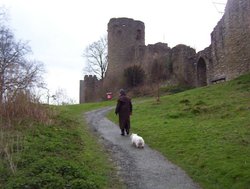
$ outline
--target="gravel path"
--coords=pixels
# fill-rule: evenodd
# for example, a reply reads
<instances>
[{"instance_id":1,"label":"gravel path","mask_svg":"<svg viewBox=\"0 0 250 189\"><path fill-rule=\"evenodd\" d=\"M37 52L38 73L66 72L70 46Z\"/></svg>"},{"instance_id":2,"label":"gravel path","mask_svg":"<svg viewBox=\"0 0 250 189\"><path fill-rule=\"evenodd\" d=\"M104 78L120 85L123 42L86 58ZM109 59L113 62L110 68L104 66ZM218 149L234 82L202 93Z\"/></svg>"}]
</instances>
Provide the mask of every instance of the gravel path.
<instances>
[{"instance_id":1,"label":"gravel path","mask_svg":"<svg viewBox=\"0 0 250 189\"><path fill-rule=\"evenodd\" d=\"M85 114L88 125L99 135L106 148L111 152L112 158L118 169L118 174L122 179L126 185L128 189L199 189L200 187L189 178L185 172L175 165L170 162L158 152L145 145L144 149L138 149L131 145L130 138L129 136L121 136L119 127L104 116L114 108L112 107L105 108L89 112ZM146 139L144 143L147 143Z\"/></svg>"}]
</instances>

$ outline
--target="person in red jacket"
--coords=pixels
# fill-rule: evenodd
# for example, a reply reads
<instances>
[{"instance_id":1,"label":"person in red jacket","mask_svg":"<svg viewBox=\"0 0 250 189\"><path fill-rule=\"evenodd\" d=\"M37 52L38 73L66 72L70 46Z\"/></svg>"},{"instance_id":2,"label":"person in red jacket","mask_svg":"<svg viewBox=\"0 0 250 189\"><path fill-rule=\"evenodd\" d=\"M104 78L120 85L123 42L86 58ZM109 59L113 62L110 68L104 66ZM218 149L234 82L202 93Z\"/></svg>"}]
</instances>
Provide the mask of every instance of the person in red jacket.
<instances>
[{"instance_id":1,"label":"person in red jacket","mask_svg":"<svg viewBox=\"0 0 250 189\"><path fill-rule=\"evenodd\" d=\"M126 130L127 135L129 134L130 126L130 117L132 114L132 103L130 98L126 96L125 90L123 89L120 90L120 95L118 100L117 103L115 111L116 115L118 114L119 116L119 126L121 130L121 135L124 136Z\"/></svg>"}]
</instances>

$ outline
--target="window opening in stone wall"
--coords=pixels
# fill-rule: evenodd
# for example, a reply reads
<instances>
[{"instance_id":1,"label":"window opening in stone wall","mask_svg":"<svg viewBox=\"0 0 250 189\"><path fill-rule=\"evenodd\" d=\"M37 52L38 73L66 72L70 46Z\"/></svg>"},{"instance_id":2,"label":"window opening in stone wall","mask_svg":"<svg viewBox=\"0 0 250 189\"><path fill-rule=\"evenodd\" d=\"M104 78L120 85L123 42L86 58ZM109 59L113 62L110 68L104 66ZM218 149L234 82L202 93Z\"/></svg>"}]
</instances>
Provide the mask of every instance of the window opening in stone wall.
<instances>
[{"instance_id":1,"label":"window opening in stone wall","mask_svg":"<svg viewBox=\"0 0 250 189\"><path fill-rule=\"evenodd\" d=\"M207 84L207 73L205 60L202 58L200 58L197 65L197 76L198 86L206 86Z\"/></svg>"},{"instance_id":2,"label":"window opening in stone wall","mask_svg":"<svg viewBox=\"0 0 250 189\"><path fill-rule=\"evenodd\" d=\"M122 30L118 30L117 33L118 37L119 36L122 34Z\"/></svg>"},{"instance_id":3,"label":"window opening in stone wall","mask_svg":"<svg viewBox=\"0 0 250 189\"><path fill-rule=\"evenodd\" d=\"M141 38L142 34L142 32L139 28L137 31L136 40L141 40L142 36Z\"/></svg>"}]
</instances>

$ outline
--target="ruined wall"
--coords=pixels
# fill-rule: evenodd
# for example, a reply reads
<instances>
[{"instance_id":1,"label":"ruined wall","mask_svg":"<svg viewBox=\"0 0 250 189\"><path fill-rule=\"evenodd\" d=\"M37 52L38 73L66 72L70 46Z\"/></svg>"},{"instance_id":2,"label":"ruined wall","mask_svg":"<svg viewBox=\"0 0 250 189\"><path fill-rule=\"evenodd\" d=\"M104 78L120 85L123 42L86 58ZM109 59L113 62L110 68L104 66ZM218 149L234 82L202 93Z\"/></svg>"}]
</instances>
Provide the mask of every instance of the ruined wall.
<instances>
[{"instance_id":1,"label":"ruined wall","mask_svg":"<svg viewBox=\"0 0 250 189\"><path fill-rule=\"evenodd\" d=\"M191 85L191 86L195 85L195 79L194 75L195 71L194 63L196 59L196 53L194 49L188 46L184 45L178 45L171 49L166 43L158 43L154 44L151 44L147 46L144 47L143 56L140 56L141 60L141 65L144 69L147 75L149 73L153 63L157 61L164 64L166 69L166 77L168 81L168 84L176 85L179 84Z\"/></svg>"},{"instance_id":2,"label":"ruined wall","mask_svg":"<svg viewBox=\"0 0 250 189\"><path fill-rule=\"evenodd\" d=\"M144 70L147 75L149 73L151 68L154 61L162 62L166 63L168 83L177 84L182 84L195 85L195 79L194 75L195 69L193 63L194 63L196 54L194 49L184 45L179 45L172 49L165 43L160 43L152 44L145 46L145 27L143 22L134 20L129 18L111 18L108 24L108 61L109 63L104 83L106 90L113 91L123 87L123 70L132 65L140 65Z\"/></svg>"},{"instance_id":3,"label":"ruined wall","mask_svg":"<svg viewBox=\"0 0 250 189\"><path fill-rule=\"evenodd\" d=\"M212 60L210 65L212 74L210 74L210 82L223 77L227 80L231 80L238 76L250 71L250 8L250 0L228 0L223 17L218 23L211 34L211 56Z\"/></svg>"},{"instance_id":4,"label":"ruined wall","mask_svg":"<svg viewBox=\"0 0 250 189\"><path fill-rule=\"evenodd\" d=\"M79 103L92 102L96 101L99 97L98 96L98 89L100 86L99 82L96 76L89 75L85 75L84 80L80 80L80 88Z\"/></svg>"},{"instance_id":5,"label":"ruined wall","mask_svg":"<svg viewBox=\"0 0 250 189\"><path fill-rule=\"evenodd\" d=\"M209 84L211 84L211 78L213 78L214 72L214 67L213 69L211 50L211 46L208 47L204 49L204 50L197 53L195 62L194 64L195 68L195 72L194 76L195 78L195 82L194 86L201 87L201 86L205 86Z\"/></svg>"},{"instance_id":6,"label":"ruined wall","mask_svg":"<svg viewBox=\"0 0 250 189\"><path fill-rule=\"evenodd\" d=\"M160 43L152 44L145 46L145 27L143 22L127 18L111 18L108 24L108 61L109 63L104 83L106 90L116 90L124 86L123 79L123 71L128 67L134 65L140 65L148 76L153 63L156 61L165 63L167 68L166 73L168 79L168 83L175 84L186 84L191 86L195 85L195 79L194 75L195 71L194 63L196 56L195 50L187 46L183 45L178 45L172 49L165 43Z\"/></svg>"},{"instance_id":7,"label":"ruined wall","mask_svg":"<svg viewBox=\"0 0 250 189\"><path fill-rule=\"evenodd\" d=\"M167 46L169 45L165 43L157 43L155 44L150 44L144 47L144 51L140 53L141 64L143 68L144 68L146 73L149 73L151 67L155 60L157 60L160 62L165 61L163 62L167 62L170 58L171 50L171 48Z\"/></svg>"},{"instance_id":8,"label":"ruined wall","mask_svg":"<svg viewBox=\"0 0 250 189\"><path fill-rule=\"evenodd\" d=\"M179 44L181 45L179 45L175 46L171 51L171 60L173 67L173 74L176 79L178 82L177 84L185 85L194 86L196 82L195 71L194 62L195 64L196 58L196 53L194 49L188 46Z\"/></svg>"},{"instance_id":9,"label":"ruined wall","mask_svg":"<svg viewBox=\"0 0 250 189\"><path fill-rule=\"evenodd\" d=\"M84 92L85 88L84 84L84 80L80 80L79 95L79 103L81 104L85 102L85 93Z\"/></svg>"}]
</instances>

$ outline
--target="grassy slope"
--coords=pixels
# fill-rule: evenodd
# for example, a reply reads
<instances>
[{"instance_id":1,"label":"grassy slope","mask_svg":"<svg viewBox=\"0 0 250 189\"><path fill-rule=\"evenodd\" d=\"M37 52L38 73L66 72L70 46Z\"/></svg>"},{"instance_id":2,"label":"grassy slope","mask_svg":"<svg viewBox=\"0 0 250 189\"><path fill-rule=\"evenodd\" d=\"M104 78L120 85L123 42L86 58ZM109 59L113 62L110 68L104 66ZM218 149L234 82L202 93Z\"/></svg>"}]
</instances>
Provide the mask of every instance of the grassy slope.
<instances>
[{"instance_id":1,"label":"grassy slope","mask_svg":"<svg viewBox=\"0 0 250 189\"><path fill-rule=\"evenodd\" d=\"M0 188L84 188L92 189L97 188L119 188L120 186L118 179L114 176L114 169L111 164L105 151L97 142L95 136L91 135L86 126L83 120L83 112L109 105L105 102L101 103L67 106L60 107L60 112L56 118L56 123L48 126L40 125L35 125L30 128L23 127L19 132L26 137L25 138L23 149L20 153L12 154L14 161L17 166L17 170L14 175L11 172L8 167L8 162L2 158L0 161Z\"/></svg>"},{"instance_id":2,"label":"grassy slope","mask_svg":"<svg viewBox=\"0 0 250 189\"><path fill-rule=\"evenodd\" d=\"M140 134L144 137L147 144L160 151L169 159L180 166L204 188L219 189L235 188L244 189L250 187L250 75L248 75L227 83L196 89L174 95L162 97L160 104L152 100L146 100L142 103L134 104L134 113L132 117L132 131ZM109 105L116 102L106 103L101 103L67 106L61 107L61 113L56 117L57 122L51 126L37 125L30 127L22 127L16 132L25 138L20 144L21 152L12 154L13 161L17 166L17 170L14 175L10 171L5 157L1 153L0 166L0 188L118 188L119 182L113 173L114 169L108 160L108 156L96 141L95 137L90 134L83 120L82 113L94 109ZM113 112L109 116L116 120Z\"/></svg>"},{"instance_id":3,"label":"grassy slope","mask_svg":"<svg viewBox=\"0 0 250 189\"><path fill-rule=\"evenodd\" d=\"M132 131L143 136L147 144L159 151L170 160L180 166L195 180L204 188L209 189L230 189L228 188L246 189L250 187L250 74L235 80L225 83L191 90L173 95L162 97L160 103L156 103L153 99L146 102L134 104L134 112L132 118ZM112 120L118 121L112 112L109 116Z\"/></svg>"}]
</instances>

